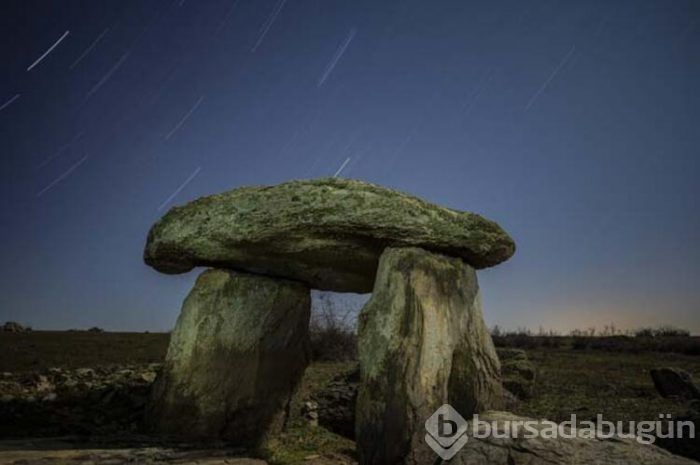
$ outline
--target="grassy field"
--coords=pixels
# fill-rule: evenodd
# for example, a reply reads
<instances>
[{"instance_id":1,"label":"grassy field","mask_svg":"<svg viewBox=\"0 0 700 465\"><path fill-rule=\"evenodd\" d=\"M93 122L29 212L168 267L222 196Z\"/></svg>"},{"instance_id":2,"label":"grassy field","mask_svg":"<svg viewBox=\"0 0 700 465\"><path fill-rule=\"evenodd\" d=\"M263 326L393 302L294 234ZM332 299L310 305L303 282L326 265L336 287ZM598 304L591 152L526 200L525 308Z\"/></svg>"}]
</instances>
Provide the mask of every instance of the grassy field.
<instances>
[{"instance_id":1,"label":"grassy field","mask_svg":"<svg viewBox=\"0 0 700 465\"><path fill-rule=\"evenodd\" d=\"M530 400L521 402L516 412L522 415L559 421L568 420L571 413L576 413L578 419L587 420L599 413L608 421L657 420L660 413L684 413L686 406L681 403L662 398L657 394L649 374L651 368L667 366L680 367L691 373L695 379L700 378L700 357L669 353L643 352L637 354L626 352L612 352L592 350L542 349L527 351L537 370L537 379L534 396Z\"/></svg>"},{"instance_id":2,"label":"grassy field","mask_svg":"<svg viewBox=\"0 0 700 465\"><path fill-rule=\"evenodd\" d=\"M166 333L96 333L85 331L32 331L24 333L8 333L0 332L0 372L41 371L52 367L73 368L119 365L158 363L164 360L170 335Z\"/></svg>"},{"instance_id":3,"label":"grassy field","mask_svg":"<svg viewBox=\"0 0 700 465\"><path fill-rule=\"evenodd\" d=\"M537 369L537 382L532 399L520 402L514 410L521 415L558 421L568 420L571 414L576 414L579 420L590 420L600 413L609 421L656 420L659 414L682 414L687 407L681 403L662 398L656 393L649 372L652 368L666 366L680 367L691 373L696 379L700 379L700 356L663 352L644 351L637 353L626 351L620 352L590 349L576 350L569 346L532 348L526 351ZM54 332L36 331L28 333L0 333L0 372L38 372L52 367L71 368L87 367L96 368L117 365L136 365L162 362L167 348L169 334L127 333ZM308 369L294 401L292 410L295 414L287 432L270 442L266 457L273 464L287 465L309 463L309 458L318 456L327 459L327 463L353 463L354 442L320 428L309 428L298 414L302 403L327 384L333 377L352 368L356 362L324 362L312 364Z\"/></svg>"}]
</instances>

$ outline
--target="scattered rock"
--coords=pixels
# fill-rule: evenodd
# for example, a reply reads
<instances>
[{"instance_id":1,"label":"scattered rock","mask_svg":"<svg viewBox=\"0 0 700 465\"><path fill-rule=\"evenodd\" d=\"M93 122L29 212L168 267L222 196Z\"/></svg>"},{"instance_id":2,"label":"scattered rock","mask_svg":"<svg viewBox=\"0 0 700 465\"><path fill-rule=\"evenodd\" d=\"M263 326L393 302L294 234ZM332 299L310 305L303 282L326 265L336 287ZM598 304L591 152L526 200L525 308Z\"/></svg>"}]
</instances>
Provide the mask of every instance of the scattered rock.
<instances>
[{"instance_id":1,"label":"scattered rock","mask_svg":"<svg viewBox=\"0 0 700 465\"><path fill-rule=\"evenodd\" d=\"M381 255L374 291L359 317L358 344L360 367L360 384L357 401L356 436L359 461L364 465L408 464L417 465L432 463L436 454L425 442L425 421L442 405L448 403L467 416L501 406L502 396L499 361L489 333L482 317L478 285L474 269L462 261L416 248L389 248Z\"/></svg>"},{"instance_id":2,"label":"scattered rock","mask_svg":"<svg viewBox=\"0 0 700 465\"><path fill-rule=\"evenodd\" d=\"M0 416L4 421L0 423L0 437L78 435L132 431L141 429L145 406L152 384L144 379L154 378L158 365L101 368L97 370L49 368L42 373L12 373L0 382ZM83 381L87 375L90 382Z\"/></svg>"},{"instance_id":3,"label":"scattered rock","mask_svg":"<svg viewBox=\"0 0 700 465\"><path fill-rule=\"evenodd\" d=\"M93 379L95 376L95 370L91 368L78 368L75 373L78 377L86 379Z\"/></svg>"},{"instance_id":4,"label":"scattered rock","mask_svg":"<svg viewBox=\"0 0 700 465\"><path fill-rule=\"evenodd\" d=\"M154 371L147 371L139 374L140 379L144 382L149 384L154 382L158 374Z\"/></svg>"},{"instance_id":5,"label":"scattered rock","mask_svg":"<svg viewBox=\"0 0 700 465\"><path fill-rule=\"evenodd\" d=\"M368 292L372 290L379 257L387 246L404 247L416 246L461 258L476 268L485 268L507 260L515 251L514 242L497 224L473 213L457 211L432 204L410 195L365 182L343 179L325 178L315 180L295 181L272 186L239 188L231 191L198 199L183 206L173 208L150 230L144 254L145 263L164 273L182 273L202 265L241 270L305 282L313 288L347 292Z\"/></svg>"},{"instance_id":6,"label":"scattered rock","mask_svg":"<svg viewBox=\"0 0 700 465\"><path fill-rule=\"evenodd\" d=\"M360 374L359 366L354 369L336 376L330 383L317 393L315 394L314 399L318 404L319 420L319 424L331 431L342 436L352 439L355 437L355 413Z\"/></svg>"},{"instance_id":7,"label":"scattered rock","mask_svg":"<svg viewBox=\"0 0 700 465\"><path fill-rule=\"evenodd\" d=\"M38 375L35 384L34 389L38 392L43 392L55 390L55 386L50 382L46 376L42 375Z\"/></svg>"},{"instance_id":8,"label":"scattered rock","mask_svg":"<svg viewBox=\"0 0 700 465\"><path fill-rule=\"evenodd\" d=\"M650 373L655 386L659 394L663 397L675 397L683 399L700 399L700 389L695 385L691 376L688 372L678 368L664 367L662 368L652 369Z\"/></svg>"},{"instance_id":9,"label":"scattered rock","mask_svg":"<svg viewBox=\"0 0 700 465\"><path fill-rule=\"evenodd\" d=\"M256 447L269 434L279 431L286 418L291 396L309 361L309 344L310 290L301 283L230 271L208 270L200 275L186 300L171 337L165 365L155 384L148 416L154 430L161 434L190 438L223 438L237 445Z\"/></svg>"},{"instance_id":10,"label":"scattered rock","mask_svg":"<svg viewBox=\"0 0 700 465\"><path fill-rule=\"evenodd\" d=\"M307 423L311 427L318 427L319 423L318 403L312 401L304 402L302 409L302 414Z\"/></svg>"},{"instance_id":11,"label":"scattered rock","mask_svg":"<svg viewBox=\"0 0 700 465\"><path fill-rule=\"evenodd\" d=\"M174 449L150 445L146 447L102 447L90 449L81 444L61 443L53 439L53 444L47 445L40 441L37 448L37 441L12 443L5 446L0 442L0 463L4 464L25 465L121 465L125 464L180 465L188 464L209 465L268 465L265 461L256 459L240 457L240 451L223 448L209 449L194 448Z\"/></svg>"},{"instance_id":12,"label":"scattered rock","mask_svg":"<svg viewBox=\"0 0 700 465\"><path fill-rule=\"evenodd\" d=\"M4 332L20 333L33 331L31 327L24 326L17 322L12 321L8 321L1 327L1 331Z\"/></svg>"}]
</instances>

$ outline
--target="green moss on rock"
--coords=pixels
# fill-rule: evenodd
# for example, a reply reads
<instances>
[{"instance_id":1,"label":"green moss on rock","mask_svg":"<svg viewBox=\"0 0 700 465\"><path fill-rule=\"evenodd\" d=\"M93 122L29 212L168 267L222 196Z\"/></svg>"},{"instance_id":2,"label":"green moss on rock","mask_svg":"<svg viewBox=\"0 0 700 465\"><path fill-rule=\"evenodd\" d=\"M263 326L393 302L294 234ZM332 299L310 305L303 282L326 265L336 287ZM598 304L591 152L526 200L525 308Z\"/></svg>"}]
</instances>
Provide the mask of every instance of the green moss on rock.
<instances>
[{"instance_id":1,"label":"green moss on rock","mask_svg":"<svg viewBox=\"0 0 700 465\"><path fill-rule=\"evenodd\" d=\"M413 196L362 181L330 178L296 181L271 186L245 187L195 200L183 206L172 208L149 232L144 257L147 264L164 273L183 273L198 265L241 270L302 281L315 288L339 291L369 292L372 288L379 256L387 246L415 246L461 258L477 269L495 265L509 258L515 251L515 243L497 224L474 213L457 211L432 204Z\"/></svg>"}]
</instances>

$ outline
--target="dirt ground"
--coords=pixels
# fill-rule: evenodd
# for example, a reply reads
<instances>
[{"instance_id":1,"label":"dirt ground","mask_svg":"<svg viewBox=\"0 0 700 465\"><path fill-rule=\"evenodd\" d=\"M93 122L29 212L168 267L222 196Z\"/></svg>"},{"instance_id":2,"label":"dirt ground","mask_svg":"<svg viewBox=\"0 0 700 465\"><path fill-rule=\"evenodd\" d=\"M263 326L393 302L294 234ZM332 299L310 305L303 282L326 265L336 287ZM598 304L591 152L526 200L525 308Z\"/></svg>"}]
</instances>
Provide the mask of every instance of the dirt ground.
<instances>
[{"instance_id":1,"label":"dirt ground","mask_svg":"<svg viewBox=\"0 0 700 465\"><path fill-rule=\"evenodd\" d=\"M330 381L356 368L356 362L314 363L308 369L294 400L289 430L270 441L266 450L255 459L246 457L250 453L221 444L165 444L160 440L144 435L139 426L153 381L157 375L168 345L168 334L128 333L51 332L35 331L27 333L0 333L0 464L54 464L183 463L253 465L268 463L275 465L312 464L356 464L353 441L321 427L311 427L301 414L303 403L325 389ZM681 416L688 405L676 400L658 396L648 373L653 367L678 366L700 379L700 356L653 352L631 353L556 347L531 349L526 352L536 368L537 376L532 398L519 400L512 410L518 415L564 421L574 412L580 420L588 420L600 412L609 421L654 420L663 412Z\"/></svg>"}]
</instances>

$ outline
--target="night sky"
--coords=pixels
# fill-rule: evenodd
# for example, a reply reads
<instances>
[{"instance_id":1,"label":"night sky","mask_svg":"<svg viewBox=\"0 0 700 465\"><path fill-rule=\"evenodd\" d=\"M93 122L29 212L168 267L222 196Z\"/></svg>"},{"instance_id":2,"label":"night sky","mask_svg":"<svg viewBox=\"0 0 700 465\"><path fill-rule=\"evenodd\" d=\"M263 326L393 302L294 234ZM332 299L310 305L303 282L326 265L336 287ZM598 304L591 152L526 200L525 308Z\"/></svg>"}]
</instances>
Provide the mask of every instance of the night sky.
<instances>
[{"instance_id":1,"label":"night sky","mask_svg":"<svg viewBox=\"0 0 700 465\"><path fill-rule=\"evenodd\" d=\"M14 320L43 329L102 327L114 330L170 330L197 273L175 276L160 275L141 262L147 230L170 206L234 187L332 175L361 179L403 190L453 208L478 212L502 225L519 245L515 256L505 264L480 272L485 315L488 325L566 330L613 323L621 328L668 324L700 332L700 4L695 0L566 1L262 0L44 1L4 0L0 6L0 125L1 169L0 240L3 263L0 279L0 321Z\"/></svg>"}]
</instances>

